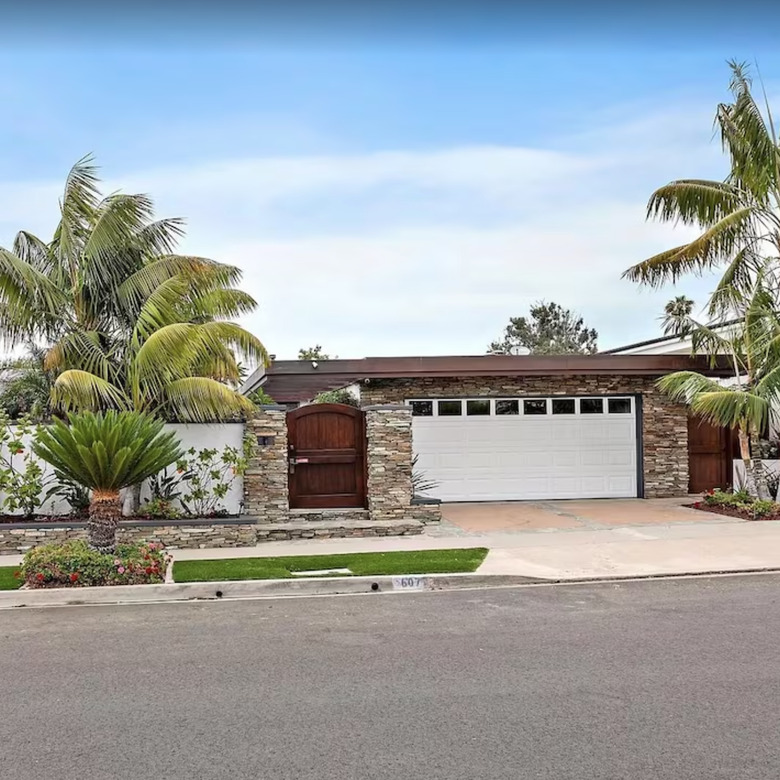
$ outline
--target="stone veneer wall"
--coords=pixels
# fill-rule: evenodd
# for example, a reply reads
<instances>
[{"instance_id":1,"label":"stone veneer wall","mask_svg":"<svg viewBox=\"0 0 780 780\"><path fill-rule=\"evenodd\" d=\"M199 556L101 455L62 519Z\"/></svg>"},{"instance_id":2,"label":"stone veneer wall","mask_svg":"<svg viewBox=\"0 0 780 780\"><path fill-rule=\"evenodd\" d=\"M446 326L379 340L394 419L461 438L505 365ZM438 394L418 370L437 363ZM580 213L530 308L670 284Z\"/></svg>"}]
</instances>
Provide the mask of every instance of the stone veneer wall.
<instances>
[{"instance_id":1,"label":"stone veneer wall","mask_svg":"<svg viewBox=\"0 0 780 780\"><path fill-rule=\"evenodd\" d=\"M687 410L685 406L671 402L656 389L654 377L630 376L584 376L430 378L420 379L374 380L368 385L361 387L361 400L367 404L397 404L413 398L504 397L523 396L629 394L641 394L643 400L642 421L644 494L645 498L682 496L688 493Z\"/></svg>"},{"instance_id":2,"label":"stone veneer wall","mask_svg":"<svg viewBox=\"0 0 780 780\"><path fill-rule=\"evenodd\" d=\"M397 405L364 407L366 414L367 458L367 498L370 520L392 520L411 516L412 482L412 457L411 412L408 406Z\"/></svg>"},{"instance_id":3,"label":"stone veneer wall","mask_svg":"<svg viewBox=\"0 0 780 780\"><path fill-rule=\"evenodd\" d=\"M266 541L323 538L341 538L387 536L404 536L422 533L423 525L410 517L393 523L357 522L339 518L333 521L274 523L255 524L248 519L206 520L183 521L177 524L157 525L153 522L130 522L120 524L117 534L118 542L158 542L169 548L195 549L200 548L231 548L253 546ZM24 524L0 524L0 554L22 554L34 547L48 543L61 543L71 540L88 538L85 523L28 523Z\"/></svg>"},{"instance_id":4,"label":"stone veneer wall","mask_svg":"<svg viewBox=\"0 0 780 780\"><path fill-rule=\"evenodd\" d=\"M245 510L247 514L257 517L259 522L287 522L289 512L288 469L288 443L286 419L286 408L279 406L264 406L258 410L254 419L247 421L246 426L252 437L272 437L273 442L265 445L254 444L254 452L244 476Z\"/></svg>"},{"instance_id":5,"label":"stone veneer wall","mask_svg":"<svg viewBox=\"0 0 780 780\"><path fill-rule=\"evenodd\" d=\"M257 544L257 532L255 524L234 519L183 522L167 525L144 521L139 523L120 523L117 533L118 543L141 542L156 542L172 548L238 547ZM86 523L59 524L55 523L41 524L27 523L23 524L0 524L0 553L23 553L31 548L45 543L62 542L78 539L87 540Z\"/></svg>"}]
</instances>

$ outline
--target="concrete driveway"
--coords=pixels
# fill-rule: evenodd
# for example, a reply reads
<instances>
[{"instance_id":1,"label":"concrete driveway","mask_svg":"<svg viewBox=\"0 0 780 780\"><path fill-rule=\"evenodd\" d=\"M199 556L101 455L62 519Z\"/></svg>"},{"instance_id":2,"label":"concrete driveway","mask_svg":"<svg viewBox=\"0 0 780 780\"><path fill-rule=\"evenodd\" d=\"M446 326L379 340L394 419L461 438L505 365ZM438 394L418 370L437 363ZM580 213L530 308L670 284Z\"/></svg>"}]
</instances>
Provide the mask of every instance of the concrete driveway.
<instances>
[{"instance_id":1,"label":"concrete driveway","mask_svg":"<svg viewBox=\"0 0 780 780\"><path fill-rule=\"evenodd\" d=\"M688 508L683 505L693 503L696 497L667 499L621 499L565 500L537 502L521 502L455 503L442 505L443 520L467 533L527 531L593 530L625 526L666 526L680 523L745 522L736 519Z\"/></svg>"}]
</instances>

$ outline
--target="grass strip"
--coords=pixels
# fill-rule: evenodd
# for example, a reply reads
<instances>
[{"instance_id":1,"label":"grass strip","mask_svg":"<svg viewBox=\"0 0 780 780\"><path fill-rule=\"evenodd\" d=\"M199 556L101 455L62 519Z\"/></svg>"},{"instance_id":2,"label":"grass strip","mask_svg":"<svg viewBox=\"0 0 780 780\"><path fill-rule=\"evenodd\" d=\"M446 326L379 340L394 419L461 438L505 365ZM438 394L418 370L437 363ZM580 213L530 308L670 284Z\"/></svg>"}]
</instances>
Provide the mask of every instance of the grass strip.
<instances>
[{"instance_id":1,"label":"grass strip","mask_svg":"<svg viewBox=\"0 0 780 780\"><path fill-rule=\"evenodd\" d=\"M473 572L480 566L488 552L487 548L470 548L372 553L362 553L310 556L236 558L227 559L178 561L174 563L173 576L175 582L194 582L293 578L295 572L348 568L353 574L337 574L332 576L398 575Z\"/></svg>"},{"instance_id":2,"label":"grass strip","mask_svg":"<svg viewBox=\"0 0 780 780\"><path fill-rule=\"evenodd\" d=\"M0 567L0 590L14 590L19 588L23 584L23 580L14 577L15 572L19 571L19 567Z\"/></svg>"}]
</instances>

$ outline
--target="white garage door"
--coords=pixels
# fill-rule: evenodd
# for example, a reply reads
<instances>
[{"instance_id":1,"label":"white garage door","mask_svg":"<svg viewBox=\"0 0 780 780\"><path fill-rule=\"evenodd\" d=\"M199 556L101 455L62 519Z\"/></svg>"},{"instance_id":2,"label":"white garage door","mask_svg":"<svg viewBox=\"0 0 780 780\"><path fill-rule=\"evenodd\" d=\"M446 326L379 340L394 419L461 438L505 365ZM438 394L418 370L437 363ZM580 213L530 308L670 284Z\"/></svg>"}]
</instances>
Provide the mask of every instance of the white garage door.
<instances>
[{"instance_id":1,"label":"white garage door","mask_svg":"<svg viewBox=\"0 0 780 780\"><path fill-rule=\"evenodd\" d=\"M531 500L573 498L637 497L637 453L636 406L634 397L554 397L550 398L459 399L409 400L413 415L413 449L418 458L417 468L438 485L426 494L446 501Z\"/></svg>"}]
</instances>

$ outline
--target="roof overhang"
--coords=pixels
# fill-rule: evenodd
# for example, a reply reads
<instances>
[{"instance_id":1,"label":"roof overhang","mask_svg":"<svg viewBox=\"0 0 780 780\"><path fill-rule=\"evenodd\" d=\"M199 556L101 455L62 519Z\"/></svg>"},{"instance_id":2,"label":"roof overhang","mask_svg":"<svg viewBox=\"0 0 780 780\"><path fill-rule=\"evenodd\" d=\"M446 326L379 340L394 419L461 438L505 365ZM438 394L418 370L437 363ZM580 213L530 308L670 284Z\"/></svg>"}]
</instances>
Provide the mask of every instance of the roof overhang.
<instances>
[{"instance_id":1,"label":"roof overhang","mask_svg":"<svg viewBox=\"0 0 780 780\"><path fill-rule=\"evenodd\" d=\"M503 355L406 357L379 357L348 360L296 361L275 361L262 372L258 372L244 385L243 392L250 392L262 384L271 396L282 402L289 400L302 400L302 393L310 398L322 390L373 380L458 377L510 377L608 375L615 376L645 376L658 377L678 371L690 370L714 377L727 377L733 373L727 358L718 358L713 365L709 358L675 354L645 355L617 355L600 353L593 355L520 356Z\"/></svg>"}]
</instances>

